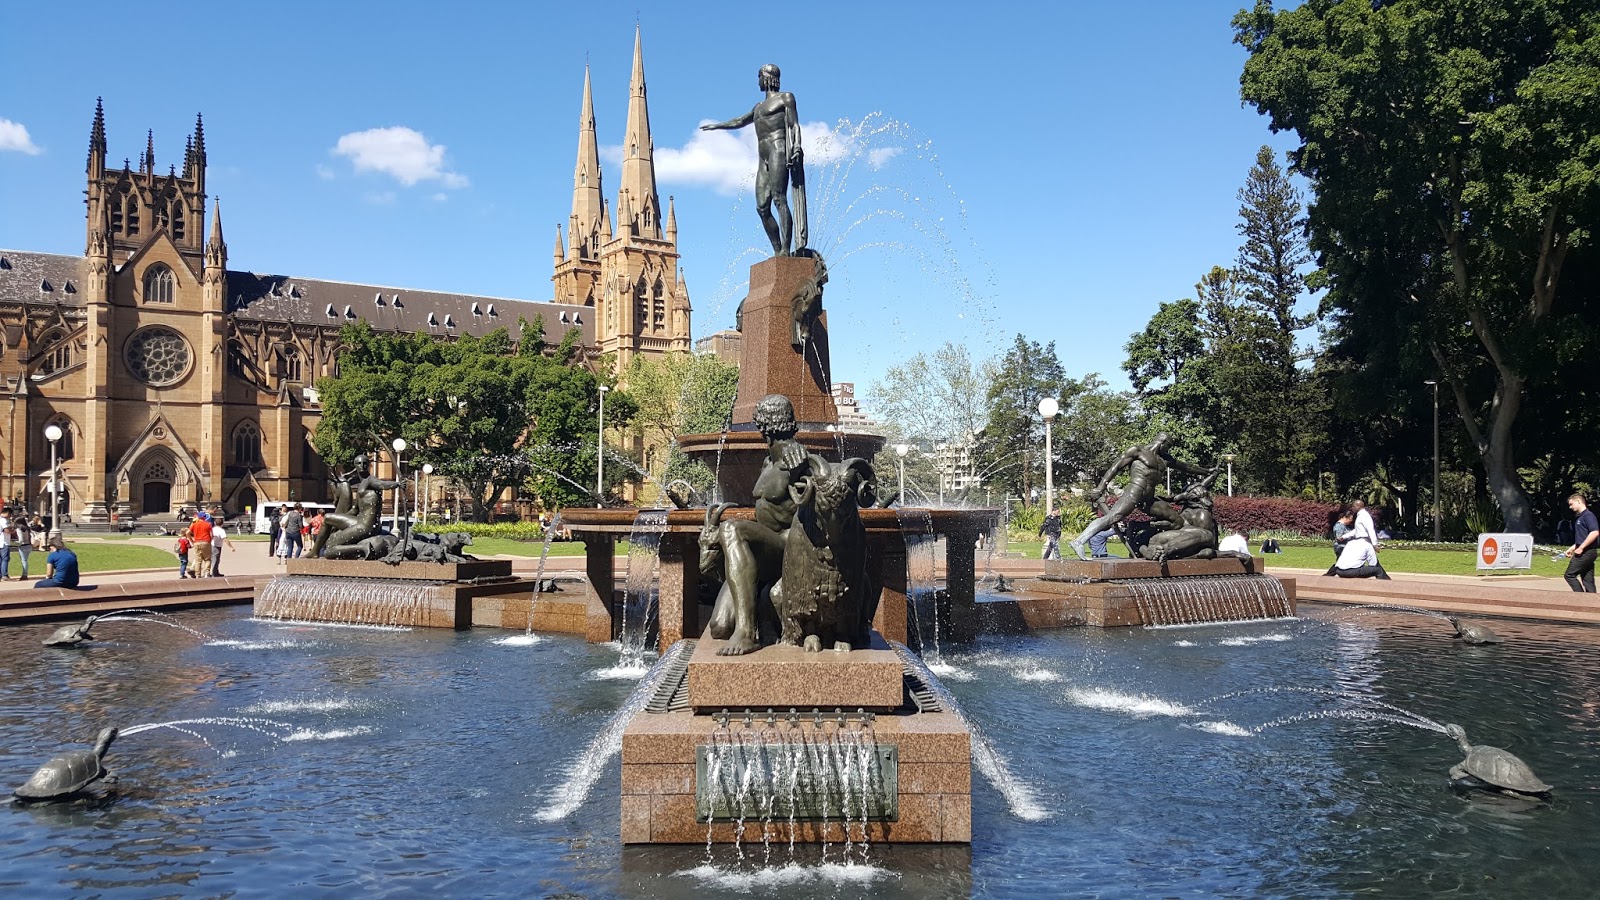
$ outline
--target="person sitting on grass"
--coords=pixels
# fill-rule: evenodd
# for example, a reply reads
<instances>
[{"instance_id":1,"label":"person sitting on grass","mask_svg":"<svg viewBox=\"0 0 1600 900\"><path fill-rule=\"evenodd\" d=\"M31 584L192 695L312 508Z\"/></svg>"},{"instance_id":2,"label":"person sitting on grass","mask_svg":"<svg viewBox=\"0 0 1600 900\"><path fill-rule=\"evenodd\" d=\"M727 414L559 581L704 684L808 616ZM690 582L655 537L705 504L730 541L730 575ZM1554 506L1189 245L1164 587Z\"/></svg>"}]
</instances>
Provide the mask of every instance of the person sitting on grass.
<instances>
[{"instance_id":1,"label":"person sitting on grass","mask_svg":"<svg viewBox=\"0 0 1600 900\"><path fill-rule=\"evenodd\" d=\"M1392 580L1379 562L1377 552L1373 543L1365 537L1353 537L1346 542L1335 565L1326 572L1324 576L1335 576L1346 578L1365 578L1372 577L1382 580Z\"/></svg>"},{"instance_id":2,"label":"person sitting on grass","mask_svg":"<svg viewBox=\"0 0 1600 900\"><path fill-rule=\"evenodd\" d=\"M1217 549L1219 554L1230 553L1242 557L1248 557L1252 555L1249 548L1248 534L1235 527L1219 542Z\"/></svg>"},{"instance_id":3,"label":"person sitting on grass","mask_svg":"<svg viewBox=\"0 0 1600 900\"><path fill-rule=\"evenodd\" d=\"M78 588L80 584L79 563L75 552L67 548L62 539L58 538L50 545L54 548L47 558L47 577L35 583L35 588Z\"/></svg>"}]
</instances>

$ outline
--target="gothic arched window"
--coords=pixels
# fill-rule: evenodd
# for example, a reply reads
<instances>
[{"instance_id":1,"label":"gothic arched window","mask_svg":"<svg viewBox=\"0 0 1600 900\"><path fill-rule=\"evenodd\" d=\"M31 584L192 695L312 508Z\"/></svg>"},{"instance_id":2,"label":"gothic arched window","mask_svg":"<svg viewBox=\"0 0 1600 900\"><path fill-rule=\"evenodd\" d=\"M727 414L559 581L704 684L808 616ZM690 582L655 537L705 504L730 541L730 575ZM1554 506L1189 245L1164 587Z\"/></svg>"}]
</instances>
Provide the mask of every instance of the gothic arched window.
<instances>
[{"instance_id":1,"label":"gothic arched window","mask_svg":"<svg viewBox=\"0 0 1600 900\"><path fill-rule=\"evenodd\" d=\"M131 190L125 190L122 196L124 229L126 234L130 236L138 235L140 231L139 195Z\"/></svg>"},{"instance_id":2,"label":"gothic arched window","mask_svg":"<svg viewBox=\"0 0 1600 900\"><path fill-rule=\"evenodd\" d=\"M53 425L61 429L61 436L56 443L57 461L64 462L72 459L75 455L74 434L75 428L70 418L65 415L56 415L48 421L46 428ZM41 448L44 455L43 463L48 466L50 449L49 442L44 441Z\"/></svg>"},{"instance_id":3,"label":"gothic arched window","mask_svg":"<svg viewBox=\"0 0 1600 900\"><path fill-rule=\"evenodd\" d=\"M171 208L171 223L172 234L175 240L183 240L185 236L186 218L186 211L181 200L175 200Z\"/></svg>"},{"instance_id":4,"label":"gothic arched window","mask_svg":"<svg viewBox=\"0 0 1600 900\"><path fill-rule=\"evenodd\" d=\"M171 270L163 265L158 264L152 266L146 271L143 282L143 298L146 303L156 303L171 304L175 302L175 279Z\"/></svg>"},{"instance_id":5,"label":"gothic arched window","mask_svg":"<svg viewBox=\"0 0 1600 900\"><path fill-rule=\"evenodd\" d=\"M154 226L158 229L166 228L170 230L170 215L169 208L164 199L158 198L153 206Z\"/></svg>"},{"instance_id":6,"label":"gothic arched window","mask_svg":"<svg viewBox=\"0 0 1600 900\"><path fill-rule=\"evenodd\" d=\"M303 370L304 372L303 359L298 348L292 344L286 344L281 346L279 353L281 361L280 370L282 378L287 381L299 383L304 381Z\"/></svg>"},{"instance_id":7,"label":"gothic arched window","mask_svg":"<svg viewBox=\"0 0 1600 900\"><path fill-rule=\"evenodd\" d=\"M261 431L253 421L245 420L236 427L233 438L234 461L238 465L253 469L261 467Z\"/></svg>"},{"instance_id":8,"label":"gothic arched window","mask_svg":"<svg viewBox=\"0 0 1600 900\"><path fill-rule=\"evenodd\" d=\"M653 315L652 326L657 329L664 327L665 323L665 299L663 283L658 279L654 287L653 300Z\"/></svg>"},{"instance_id":9,"label":"gothic arched window","mask_svg":"<svg viewBox=\"0 0 1600 900\"><path fill-rule=\"evenodd\" d=\"M72 363L72 342L68 338L66 332L58 329L47 334L39 340L38 345L42 350L42 357L36 370L36 376L47 376L69 367Z\"/></svg>"},{"instance_id":10,"label":"gothic arched window","mask_svg":"<svg viewBox=\"0 0 1600 900\"><path fill-rule=\"evenodd\" d=\"M648 285L643 275L641 275L635 287L636 322L640 328L648 326L649 308L649 302Z\"/></svg>"}]
</instances>

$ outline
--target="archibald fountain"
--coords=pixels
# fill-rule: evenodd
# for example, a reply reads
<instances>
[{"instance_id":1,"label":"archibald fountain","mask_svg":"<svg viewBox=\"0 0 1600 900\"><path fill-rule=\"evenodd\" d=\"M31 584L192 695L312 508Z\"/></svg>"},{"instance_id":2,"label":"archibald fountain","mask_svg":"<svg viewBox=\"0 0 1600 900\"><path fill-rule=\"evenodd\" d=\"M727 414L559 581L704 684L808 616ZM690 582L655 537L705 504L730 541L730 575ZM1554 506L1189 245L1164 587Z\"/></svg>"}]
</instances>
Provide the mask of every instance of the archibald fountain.
<instances>
[{"instance_id":1,"label":"archibald fountain","mask_svg":"<svg viewBox=\"0 0 1600 900\"><path fill-rule=\"evenodd\" d=\"M745 838L745 818L758 819L767 841L970 842L972 741L966 721L905 645L908 610L905 541L891 497L883 496L870 460L884 438L841 431L830 391L827 319L822 304L829 271L820 255L806 246L803 151L793 95L779 89L779 70L769 64L757 76L765 97L748 113L705 129L755 127L760 154L756 206L775 255L751 267L749 292L738 311L742 343L738 394L726 432L679 436L680 448L715 469L719 501L702 512L684 509L667 514L661 541L658 632L664 670L650 704L628 724L622 739L622 838L629 843L730 842ZM621 615L610 572L614 539L634 527L631 511L570 510L564 523L588 544L592 623L614 635ZM931 531L948 538L951 603L972 606L975 540L997 520L996 510L930 510ZM698 603L700 579L717 585L715 603L702 634ZM908 764L919 777L899 777Z\"/></svg>"}]
</instances>

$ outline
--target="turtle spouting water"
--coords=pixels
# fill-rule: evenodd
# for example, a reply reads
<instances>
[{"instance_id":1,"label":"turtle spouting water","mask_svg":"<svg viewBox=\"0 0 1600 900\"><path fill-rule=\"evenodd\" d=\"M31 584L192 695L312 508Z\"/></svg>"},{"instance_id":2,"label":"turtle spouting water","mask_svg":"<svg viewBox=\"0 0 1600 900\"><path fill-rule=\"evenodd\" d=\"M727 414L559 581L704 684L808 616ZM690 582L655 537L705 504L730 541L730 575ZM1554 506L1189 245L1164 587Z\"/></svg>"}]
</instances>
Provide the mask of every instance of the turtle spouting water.
<instances>
[{"instance_id":1,"label":"turtle spouting water","mask_svg":"<svg viewBox=\"0 0 1600 900\"><path fill-rule=\"evenodd\" d=\"M1471 785L1479 783L1512 795L1539 795L1549 793L1553 788L1540 780L1520 758L1501 748L1470 743L1463 728L1455 724L1448 724L1445 732L1456 740L1461 750L1467 754L1465 759L1450 770L1450 776L1453 781Z\"/></svg>"},{"instance_id":2,"label":"turtle spouting water","mask_svg":"<svg viewBox=\"0 0 1600 900\"><path fill-rule=\"evenodd\" d=\"M97 620L97 616L90 616L82 624L64 626L58 629L47 639L42 643L48 647L74 647L83 642L92 640L91 629Z\"/></svg>"},{"instance_id":3,"label":"turtle spouting water","mask_svg":"<svg viewBox=\"0 0 1600 900\"><path fill-rule=\"evenodd\" d=\"M51 760L39 768L25 784L15 790L15 796L26 801L41 801L62 799L78 793L108 774L103 764L103 758L120 731L115 727L107 727L100 732L92 750L69 751Z\"/></svg>"},{"instance_id":4,"label":"turtle spouting water","mask_svg":"<svg viewBox=\"0 0 1600 900\"><path fill-rule=\"evenodd\" d=\"M1456 630L1457 636L1469 644L1493 644L1501 642L1501 638L1491 629L1484 625L1473 622L1464 622L1454 616L1448 616L1448 620Z\"/></svg>"}]
</instances>

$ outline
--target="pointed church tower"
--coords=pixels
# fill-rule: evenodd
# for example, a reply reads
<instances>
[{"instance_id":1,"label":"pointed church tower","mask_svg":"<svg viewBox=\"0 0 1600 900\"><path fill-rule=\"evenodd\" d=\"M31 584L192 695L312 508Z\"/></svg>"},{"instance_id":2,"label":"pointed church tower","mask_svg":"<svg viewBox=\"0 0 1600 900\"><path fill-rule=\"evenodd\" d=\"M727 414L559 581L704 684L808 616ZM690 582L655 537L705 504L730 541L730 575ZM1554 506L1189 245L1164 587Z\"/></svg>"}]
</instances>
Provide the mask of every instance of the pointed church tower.
<instances>
[{"instance_id":1,"label":"pointed church tower","mask_svg":"<svg viewBox=\"0 0 1600 900\"><path fill-rule=\"evenodd\" d=\"M213 202L213 215L210 234L205 246L203 278L205 309L216 312L225 312L226 288L227 247L223 234L220 209L220 200Z\"/></svg>"},{"instance_id":2,"label":"pointed church tower","mask_svg":"<svg viewBox=\"0 0 1600 900\"><path fill-rule=\"evenodd\" d=\"M603 239L604 202L590 74L586 66L579 124L579 138L573 178L573 201L569 220L567 245L563 255L558 226L554 275L554 301L594 306L600 274L599 254Z\"/></svg>"},{"instance_id":3,"label":"pointed church tower","mask_svg":"<svg viewBox=\"0 0 1600 900\"><path fill-rule=\"evenodd\" d=\"M630 86L628 115L623 144L623 159L618 210L621 217L622 197L626 197L631 218L618 222L619 228L627 228L637 236L661 241L660 209L653 164L653 140L650 128L640 29L637 25Z\"/></svg>"},{"instance_id":4,"label":"pointed church tower","mask_svg":"<svg viewBox=\"0 0 1600 900\"><path fill-rule=\"evenodd\" d=\"M97 229L109 240L112 265L119 266L141 249L157 232L164 232L177 248L185 264L197 278L202 271L205 200L205 157L203 125L197 116L196 132L187 139L182 176L156 174L153 130L147 131L147 142L136 173L126 160L121 170L106 170L107 147L103 103L98 98L91 134L86 178L87 214L86 229L91 238Z\"/></svg>"},{"instance_id":5,"label":"pointed church tower","mask_svg":"<svg viewBox=\"0 0 1600 900\"><path fill-rule=\"evenodd\" d=\"M613 220L607 207L602 207L602 231L611 233L601 246L601 278L606 306L597 338L602 352L614 354L621 372L635 354L657 355L689 348L687 294L682 292L678 271L677 223L674 207L663 216L656 183L642 47L642 32L636 28L621 170Z\"/></svg>"}]
</instances>

